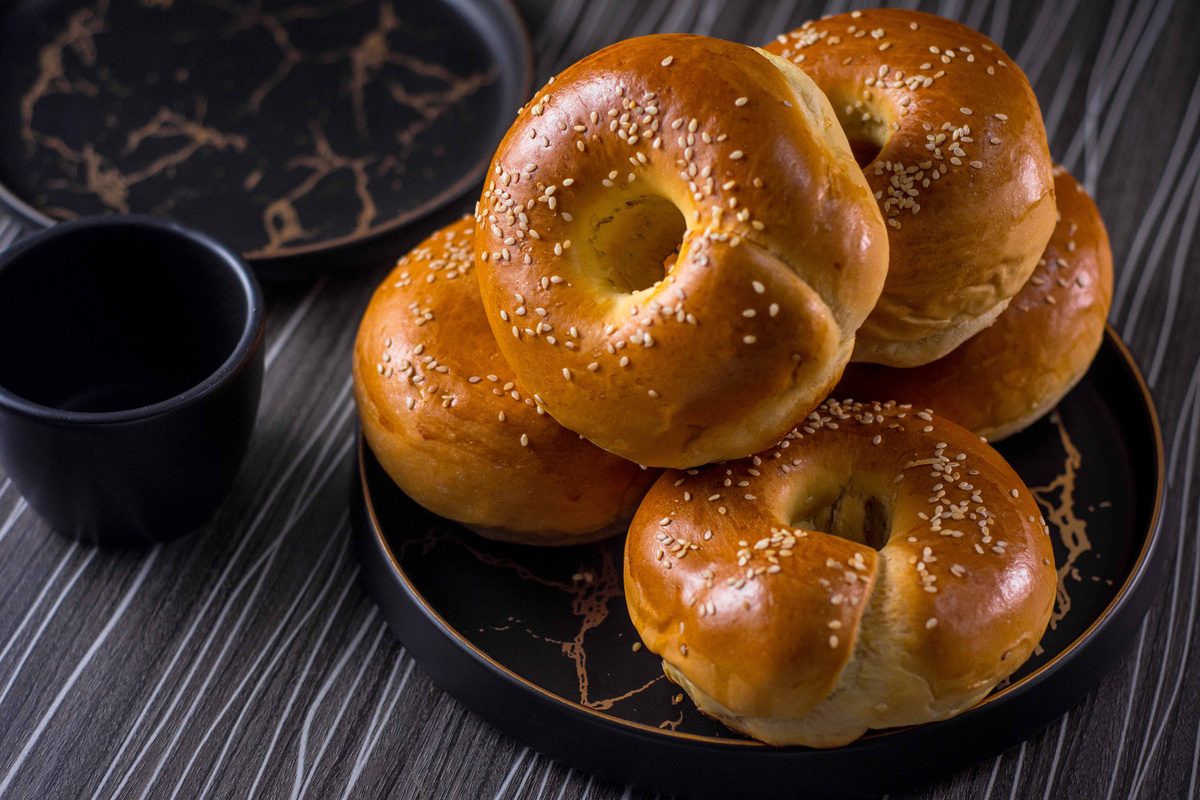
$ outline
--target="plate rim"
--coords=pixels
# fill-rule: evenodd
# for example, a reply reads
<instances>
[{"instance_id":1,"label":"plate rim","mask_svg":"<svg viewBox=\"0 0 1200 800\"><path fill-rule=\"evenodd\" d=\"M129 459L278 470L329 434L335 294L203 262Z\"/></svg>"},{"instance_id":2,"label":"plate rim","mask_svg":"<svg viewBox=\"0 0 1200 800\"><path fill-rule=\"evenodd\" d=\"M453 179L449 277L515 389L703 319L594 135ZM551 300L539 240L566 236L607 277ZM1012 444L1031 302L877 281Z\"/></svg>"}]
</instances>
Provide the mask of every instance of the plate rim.
<instances>
[{"instance_id":1,"label":"plate rim","mask_svg":"<svg viewBox=\"0 0 1200 800\"><path fill-rule=\"evenodd\" d=\"M446 207L463 196L482 180L494 155L489 152L456 181L418 207L391 219L387 223L362 234L347 234L333 239L286 248L277 253L252 255L253 251L234 251L256 269L289 261L309 260L315 256L330 256L341 250L368 245L396 232ZM439 0L469 21L473 16L462 9L465 5L486 13L499 12L499 18L512 27L517 36L521 69L519 80L522 97L527 100L534 90L535 64L532 40L529 27L514 0ZM0 214L16 215L43 230L71 220L59 220L51 217L12 190L6 182L0 180ZM191 224L168 216L153 215L162 219L186 225ZM99 216L123 216L118 214L87 214L75 219Z\"/></svg>"},{"instance_id":2,"label":"plate rim","mask_svg":"<svg viewBox=\"0 0 1200 800\"><path fill-rule=\"evenodd\" d=\"M357 440L357 490L371 538L388 560L391 572L422 613L459 649L506 680L532 690L543 699L562 706L565 713L583 713L595 721L667 742L700 744L706 747L747 751L762 755L794 756L799 753L850 753L871 748L888 741L896 735L937 725L933 722L869 732L853 742L831 750L795 746L775 747L753 739L729 739L664 729L610 715L559 695L518 674L483 651L442 617L416 588L398 562L383 533L366 477L366 444L360 429ZM1122 366L1133 379L1144 404L1146 419L1151 429L1155 463L1154 497L1142 545L1127 577L1099 616L1062 651L1035 671L952 718L968 722L1001 698L1018 698L1050 678L1073 658L1072 653L1093 638L1100 629L1108 627L1129 596L1146 578L1155 548L1161 546L1165 495L1165 456L1160 422L1152 395L1130 351L1110 324L1105 325L1105 339L1115 347Z\"/></svg>"}]
</instances>

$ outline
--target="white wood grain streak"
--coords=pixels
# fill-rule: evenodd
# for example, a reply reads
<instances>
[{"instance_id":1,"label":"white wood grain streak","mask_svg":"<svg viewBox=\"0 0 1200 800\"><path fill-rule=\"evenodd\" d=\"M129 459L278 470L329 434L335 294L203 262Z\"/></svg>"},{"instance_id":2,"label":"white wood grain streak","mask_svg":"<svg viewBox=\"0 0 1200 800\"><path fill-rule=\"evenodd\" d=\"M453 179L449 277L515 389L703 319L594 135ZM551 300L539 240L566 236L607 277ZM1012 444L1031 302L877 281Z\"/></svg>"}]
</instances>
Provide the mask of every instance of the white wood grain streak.
<instances>
[{"instance_id":1,"label":"white wood grain streak","mask_svg":"<svg viewBox=\"0 0 1200 800\"><path fill-rule=\"evenodd\" d=\"M264 369L269 370L282 349L291 338L311 309L315 301L323 292L327 283L327 279L323 277L316 281L302 299L279 332L269 345L264 357Z\"/></svg>"},{"instance_id":2,"label":"white wood grain streak","mask_svg":"<svg viewBox=\"0 0 1200 800\"><path fill-rule=\"evenodd\" d=\"M574 772L574 768L569 768L566 775L565 775L560 789L554 800L563 800L564 795L567 788L570 784L570 780Z\"/></svg>"},{"instance_id":3,"label":"white wood grain streak","mask_svg":"<svg viewBox=\"0 0 1200 800\"><path fill-rule=\"evenodd\" d=\"M174 800L182 788L192 767L204 748L251 679L257 677L258 681L244 702L242 710L229 731L225 733L225 745L210 769L201 797L206 794L217 769L222 762L230 744L239 732L245 713L289 646L306 624L333 584L333 579L347 554L348 546L347 514L343 518L317 558L313 566L274 628L259 648L253 661L247 666L241 679L228 694L226 701L194 748L168 799ZM309 588L319 573L326 565L326 559L335 542L342 542L337 558L324 583L304 613L296 620L295 615L302 600L307 598ZM278 647L273 647L285 630L290 632ZM260 670L260 665L268 656L272 656L265 668Z\"/></svg>"},{"instance_id":4,"label":"white wood grain streak","mask_svg":"<svg viewBox=\"0 0 1200 800\"><path fill-rule=\"evenodd\" d=\"M1044 120L1048 140L1053 148L1056 134L1069 100L1077 85L1078 77L1084 61L1084 50L1080 47L1075 45L1070 54L1050 103L1045 109Z\"/></svg>"},{"instance_id":5,"label":"white wood grain streak","mask_svg":"<svg viewBox=\"0 0 1200 800\"><path fill-rule=\"evenodd\" d=\"M990 5L990 0L973 0L966 16L962 21L969 27L975 30L983 30L983 23Z\"/></svg>"},{"instance_id":6,"label":"white wood grain streak","mask_svg":"<svg viewBox=\"0 0 1200 800\"><path fill-rule=\"evenodd\" d=\"M27 509L28 505L25 499L21 498L13 507L4 523L0 525L0 542L2 542L14 526L17 521L24 513Z\"/></svg>"},{"instance_id":7,"label":"white wood grain streak","mask_svg":"<svg viewBox=\"0 0 1200 800\"><path fill-rule=\"evenodd\" d=\"M1016 800L1019 784L1028 743L1028 740L1022 742L1018 753L1018 757L1012 782L1010 793L1009 800Z\"/></svg>"},{"instance_id":8,"label":"white wood grain streak","mask_svg":"<svg viewBox=\"0 0 1200 800\"><path fill-rule=\"evenodd\" d=\"M21 225L9 217L8 223L0 232L0 252L4 251L15 241L22 231Z\"/></svg>"},{"instance_id":9,"label":"white wood grain streak","mask_svg":"<svg viewBox=\"0 0 1200 800\"><path fill-rule=\"evenodd\" d=\"M17 756L0 780L0 797L5 796L14 778L43 734L64 700L120 621L162 552L162 545L156 545L150 551L139 570L106 623L58 691L50 705L42 715Z\"/></svg>"},{"instance_id":10,"label":"white wood grain streak","mask_svg":"<svg viewBox=\"0 0 1200 800\"><path fill-rule=\"evenodd\" d=\"M1110 800L1116 788L1124 750L1130 739L1130 727L1133 706L1143 682L1139 680L1143 654L1149 622L1148 618L1141 623L1138 642L1134 658L1134 667L1128 687L1127 703L1110 775L1105 800ZM1171 453L1168 465L1167 484L1169 488L1175 485L1182 443L1188 440L1182 433L1191 419L1193 407L1192 402L1200 393L1200 364L1197 364L1190 383L1183 412L1172 434ZM1177 539L1175 563L1177 572L1181 557L1182 542ZM1172 583L1172 594L1178 591L1177 576ZM1173 623L1168 621L1168 631ZM1152 719L1152 713L1147 719Z\"/></svg>"},{"instance_id":11,"label":"white wood grain streak","mask_svg":"<svg viewBox=\"0 0 1200 800\"><path fill-rule=\"evenodd\" d=\"M988 32L988 36L1003 49L1008 20L1010 15L1010 0L996 0Z\"/></svg>"},{"instance_id":12,"label":"white wood grain streak","mask_svg":"<svg viewBox=\"0 0 1200 800\"><path fill-rule=\"evenodd\" d=\"M982 800L990 800L991 795L1000 764L1004 754L1000 754L994 761L988 782Z\"/></svg>"},{"instance_id":13,"label":"white wood grain streak","mask_svg":"<svg viewBox=\"0 0 1200 800\"><path fill-rule=\"evenodd\" d=\"M67 563L79 548L79 542L73 542L59 561L56 567L50 576L44 583L33 603L26 612L18 625L0 651L0 664L2 664L5 658L40 606L54 583L65 567Z\"/></svg>"},{"instance_id":14,"label":"white wood grain streak","mask_svg":"<svg viewBox=\"0 0 1200 800\"><path fill-rule=\"evenodd\" d=\"M137 767L172 719L175 708L188 692L193 679L222 631L225 619L236 606L241 609L229 631L225 635L214 658L197 689L190 692L192 699L180 720L174 722L174 732L155 765L138 800L145 800L157 777L213 682L221 665L254 607L256 598L261 594L284 539L292 531L295 522L317 495L316 489L311 492L302 490L284 526L242 576L223 605L201 647L192 657L191 664L156 726L126 770L116 790L118 794L135 772ZM354 444L353 437L343 434L344 444L322 473L320 481L315 488L320 488L340 465ZM331 435L322 449L303 487L308 488L322 463L327 450L338 437ZM247 595L239 601L243 591L256 574L257 579ZM340 433L341 424L335 429Z\"/></svg>"},{"instance_id":15,"label":"white wood grain streak","mask_svg":"<svg viewBox=\"0 0 1200 800\"><path fill-rule=\"evenodd\" d=\"M554 765L551 761L548 760L536 796L533 800L542 800L543 794L549 777ZM1193 772L1195 772L1195 765L1193 768Z\"/></svg>"},{"instance_id":16,"label":"white wood grain streak","mask_svg":"<svg viewBox=\"0 0 1200 800\"><path fill-rule=\"evenodd\" d=\"M1148 283L1156 273L1156 269L1138 269L1143 251L1152 232L1158 232L1160 239L1164 237L1163 229L1173 227L1157 224L1165 204L1176 197L1175 187L1182 175L1184 163L1200 117L1200 74L1195 82L1178 131L1151 198L1135 232L1132 242L1122 261L1122 269L1114 291L1112 319L1120 319L1119 312L1123 309L1130 283L1135 275L1139 277L1139 285Z\"/></svg>"},{"instance_id":17,"label":"white wood grain streak","mask_svg":"<svg viewBox=\"0 0 1200 800\"><path fill-rule=\"evenodd\" d=\"M1054 784L1068 722L1070 718L1071 712L1069 711L1063 715L1061 719L1055 748L1047 777L1045 789L1043 795L1042 800L1050 800L1051 794Z\"/></svg>"},{"instance_id":18,"label":"white wood grain streak","mask_svg":"<svg viewBox=\"0 0 1200 800\"><path fill-rule=\"evenodd\" d=\"M305 716L305 720L301 730L301 741L297 762L297 778L304 777L294 785L292 799L297 800L306 794L316 775L319 766L333 737L338 729L351 700L357 697L357 687L361 682L367 668L373 664L374 656L387 630L386 622L378 621L376 635L365 655L360 658L359 668L343 695L342 699L309 766L305 770L305 762L308 751L307 742L324 699L338 682L338 676L357 652L359 644L372 625L377 623L378 607L372 604L358 632L321 685Z\"/></svg>"},{"instance_id":19,"label":"white wood grain streak","mask_svg":"<svg viewBox=\"0 0 1200 800\"><path fill-rule=\"evenodd\" d=\"M540 759L538 754L534 753L530 759L521 779L513 793L513 798L520 798L525 785L532 774L540 765Z\"/></svg>"},{"instance_id":20,"label":"white wood grain streak","mask_svg":"<svg viewBox=\"0 0 1200 800\"><path fill-rule=\"evenodd\" d=\"M726 6L727 0L708 0L702 7L695 23L692 28L692 33L707 36L712 35L713 30L720 15Z\"/></svg>"},{"instance_id":21,"label":"white wood grain streak","mask_svg":"<svg viewBox=\"0 0 1200 800\"><path fill-rule=\"evenodd\" d=\"M1079 0L1068 0L1062 4L1048 3L1042 5L1032 26L1030 34L1015 58L1025 73L1031 85L1035 85L1040 77L1076 10Z\"/></svg>"},{"instance_id":22,"label":"white wood grain streak","mask_svg":"<svg viewBox=\"0 0 1200 800\"><path fill-rule=\"evenodd\" d=\"M185 634L180 640L154 688L139 712L138 716L123 738L122 742L100 782L91 796L91 800L97 800L144 721L154 707L157 699L202 623L206 621L208 609L214 604L233 574L243 553L255 539L255 534L311 451L326 437L330 436L330 427L340 412L345 413L344 405L349 395L350 382L348 382L305 441L300 451L286 466L283 472L272 486L265 501L261 504L246 531L235 531L233 535L239 537L239 543L215 582L208 589ZM181 695L177 693L171 708ZM338 434L336 425L333 434Z\"/></svg>"},{"instance_id":23,"label":"white wood grain streak","mask_svg":"<svg viewBox=\"0 0 1200 800\"><path fill-rule=\"evenodd\" d=\"M1180 567L1183 560L1183 543L1194 538L1200 527L1200 520L1192 531L1192 537L1188 536L1189 505L1196 458L1197 444L1200 439L1200 393L1194 395L1191 409L1187 453L1185 461L1179 528L1177 532L1177 548L1173 574L1170 615L1167 632L1164 638L1167 648L1163 655L1141 748L1128 798L1132 798L1138 795L1155 752L1169 721L1177 700L1186 670L1197 610L1197 589L1200 582L1200 546L1193 546L1193 556L1190 575L1190 590L1187 614L1181 637L1181 650L1175 662L1176 674L1171 694L1159 720L1155 726L1155 712L1163 686L1173 641L1171 631L1176 614L1176 607L1180 585ZM1200 362L1193 373L1200 376Z\"/></svg>"},{"instance_id":24,"label":"white wood grain streak","mask_svg":"<svg viewBox=\"0 0 1200 800\"><path fill-rule=\"evenodd\" d=\"M294 624L287 625L290 631L287 637L275 651L268 665L258 674L258 678L248 697L244 701L230 731L226 733L222 749L210 767L200 794L195 800L203 800L211 789L231 747L241 733L246 718L255 708L254 703L255 699L274 675L282 658L289 650L292 644L302 632L307 632L310 619L321 607L345 565L349 547L348 539L343 538L339 554L318 593L312 600L301 618ZM227 705L231 705L242 687L239 685ZM210 727L205 737L215 730L219 718ZM254 674L253 665L247 672L247 678ZM182 776L177 786L184 785ZM331 543L338 537L331 537Z\"/></svg>"},{"instance_id":25,"label":"white wood grain streak","mask_svg":"<svg viewBox=\"0 0 1200 800\"><path fill-rule=\"evenodd\" d=\"M510 767L505 777L497 791L493 796L493 800L501 800L513 778L517 769L524 760L530 751L530 747L523 747Z\"/></svg>"},{"instance_id":26,"label":"white wood grain streak","mask_svg":"<svg viewBox=\"0 0 1200 800\"><path fill-rule=\"evenodd\" d=\"M85 558L64 586L26 646L0 694L0 708L4 702L26 663L29 656L34 650L41 639L42 635L77 582L80 576L95 557L97 552L96 548L91 548ZM60 564L59 569L67 562L65 556ZM45 584L48 589L53 578Z\"/></svg>"},{"instance_id":27,"label":"white wood grain streak","mask_svg":"<svg viewBox=\"0 0 1200 800\"><path fill-rule=\"evenodd\" d=\"M1085 184L1090 192L1095 193L1100 174L1106 161L1116 134L1125 120L1125 112L1141 79L1143 71L1150 56L1158 47L1159 40L1174 7L1175 0L1160 0L1142 34L1136 41L1136 45L1130 57L1129 66L1119 74L1120 80L1108 103L1107 113L1095 148L1087 153L1087 167Z\"/></svg>"},{"instance_id":28,"label":"white wood grain streak","mask_svg":"<svg viewBox=\"0 0 1200 800\"><path fill-rule=\"evenodd\" d=\"M1163 26L1174 4L1174 0L1159 0L1154 4L1147 2L1135 3L1129 20L1119 20L1115 13L1109 23L1121 33L1110 59L1096 59L1101 68L1093 75L1096 81L1094 92L1089 88L1083 124L1072 141L1062 162L1083 182L1088 191L1094 195L1100 170L1107 152L1105 141L1111 142L1112 135L1125 120L1125 112L1146 61L1158 41ZM1084 157L1085 168L1082 174L1076 171L1080 156Z\"/></svg>"},{"instance_id":29,"label":"white wood grain streak","mask_svg":"<svg viewBox=\"0 0 1200 800\"><path fill-rule=\"evenodd\" d=\"M400 648L390 670L388 678L382 690L362 741L340 800L347 800L351 793L368 761L378 736L397 701L412 669L413 663L410 658L409 664L399 688L393 693L393 684L405 659L405 648ZM383 713L387 705L387 714Z\"/></svg>"},{"instance_id":30,"label":"white wood grain streak","mask_svg":"<svg viewBox=\"0 0 1200 800\"><path fill-rule=\"evenodd\" d=\"M356 565L343 587L330 614L326 619L314 643L309 649L308 655L283 709L278 715L276 725L266 751L263 756L253 782L246 795L247 799L255 797L259 786L268 767L271 763L275 747L294 706L312 671L319 652L324 644L335 621L338 617L341 606L346 600L355 584L360 568Z\"/></svg>"},{"instance_id":31,"label":"white wood grain streak","mask_svg":"<svg viewBox=\"0 0 1200 800\"><path fill-rule=\"evenodd\" d=\"M1147 382L1152 388L1157 386L1166 354L1167 345L1172 335L1186 268L1189 263L1191 245L1198 221L1200 221L1200 194L1195 191L1196 184L1195 180L1187 191L1191 198L1176 247L1168 284L1165 309L1158 315L1159 321L1157 341L1147 376ZM1183 332L1189 339L1193 338L1195 333Z\"/></svg>"}]
</instances>

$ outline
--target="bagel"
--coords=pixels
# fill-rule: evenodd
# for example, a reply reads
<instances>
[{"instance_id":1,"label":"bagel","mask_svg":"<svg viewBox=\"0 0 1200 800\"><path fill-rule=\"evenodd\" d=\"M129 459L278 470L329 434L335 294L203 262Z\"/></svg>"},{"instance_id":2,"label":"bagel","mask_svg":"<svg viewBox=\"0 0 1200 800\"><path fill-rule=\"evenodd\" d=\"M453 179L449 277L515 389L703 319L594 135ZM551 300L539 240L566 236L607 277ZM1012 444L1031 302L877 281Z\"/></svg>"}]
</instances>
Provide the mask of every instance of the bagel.
<instances>
[{"instance_id":1,"label":"bagel","mask_svg":"<svg viewBox=\"0 0 1200 800\"><path fill-rule=\"evenodd\" d=\"M499 352L487 322L473 268L474 221L468 217L432 235L401 260L375 292L361 321L353 354L354 393L364 438L388 475L417 503L488 538L529 544L558 545L593 541L624 531L642 496L659 474L601 450L567 430L539 410Z\"/></svg>"},{"instance_id":2,"label":"bagel","mask_svg":"<svg viewBox=\"0 0 1200 800\"><path fill-rule=\"evenodd\" d=\"M477 263L482 293L501 352L550 414L604 449L646 465L684 467L748 455L773 443L826 396L852 353L855 331L874 305L886 274L886 227L827 100L801 72L785 60L735 43L691 35L656 35L620 42L587 57L550 81L521 112L500 145L477 210Z\"/></svg>"},{"instance_id":3,"label":"bagel","mask_svg":"<svg viewBox=\"0 0 1200 800\"><path fill-rule=\"evenodd\" d=\"M834 394L839 397L886 396L932 409L993 442L1019 432L1051 410L1082 379L1102 343L1112 296L1113 272L1109 240L1098 209L1084 189L1064 168L1054 167L1059 222L1033 276L994 323L943 358L918 368L904 369L865 364L849 364Z\"/></svg>"},{"instance_id":4,"label":"bagel","mask_svg":"<svg viewBox=\"0 0 1200 800\"><path fill-rule=\"evenodd\" d=\"M897 9L873 9L831 16L779 37L765 48L798 64L829 97L889 225L890 259L887 280L878 304L859 331L854 360L904 367L917 366L940 358L993 321L1028 280L1056 224L1052 166L1041 112L1028 80L1014 62L990 39L956 22L926 13Z\"/></svg>"},{"instance_id":5,"label":"bagel","mask_svg":"<svg viewBox=\"0 0 1200 800\"><path fill-rule=\"evenodd\" d=\"M662 657L666 675L685 689L701 710L737 730L774 745L840 746L870 730L945 719L974 705L1028 658L1045 630L1055 602L1056 576L1050 537L1036 501L1011 467L979 438L944 418L895 404L826 402L775 448L753 457L690 471L667 470L643 500L627 536L624 568L627 605L634 625L648 649Z\"/></svg>"}]
</instances>

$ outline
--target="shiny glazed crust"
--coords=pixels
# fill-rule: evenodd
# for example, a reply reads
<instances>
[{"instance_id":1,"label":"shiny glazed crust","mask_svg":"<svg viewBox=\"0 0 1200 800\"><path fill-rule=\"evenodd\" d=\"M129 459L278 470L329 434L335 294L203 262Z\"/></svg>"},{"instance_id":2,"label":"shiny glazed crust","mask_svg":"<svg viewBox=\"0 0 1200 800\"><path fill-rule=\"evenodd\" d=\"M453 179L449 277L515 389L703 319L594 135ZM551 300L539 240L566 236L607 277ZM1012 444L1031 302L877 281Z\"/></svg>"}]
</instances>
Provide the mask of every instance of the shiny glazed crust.
<instances>
[{"instance_id":1,"label":"shiny glazed crust","mask_svg":"<svg viewBox=\"0 0 1200 800\"><path fill-rule=\"evenodd\" d=\"M854 360L909 367L939 359L993 321L1030 277L1055 225L1055 202L1047 138L1037 100L1024 74L1008 56L985 36L958 23L934 15L898 9L877 9L838 15L808 24L771 42L765 49L794 61L827 94L852 143L860 143L864 173L889 224L890 258L888 278L878 304L858 333Z\"/></svg>"},{"instance_id":2,"label":"shiny glazed crust","mask_svg":"<svg viewBox=\"0 0 1200 800\"><path fill-rule=\"evenodd\" d=\"M922 723L952 716L976 703L1028 658L1048 623L1055 599L1056 575L1049 533L1032 494L1001 456L963 428L925 411L888 404L844 404L826 403L776 447L747 459L686 471L667 470L645 498L630 528L625 552L625 589L631 619L648 648L663 658L666 674L686 688L701 710L766 743L831 747L848 743L870 729Z\"/></svg>"},{"instance_id":3,"label":"shiny glazed crust","mask_svg":"<svg viewBox=\"0 0 1200 800\"><path fill-rule=\"evenodd\" d=\"M834 393L839 397L867 397L884 396L929 407L993 442L1022 430L1052 409L1085 374L1102 342L1112 295L1113 271L1109 240L1097 207L1078 182L1061 167L1054 168L1059 221L1032 277L996 322L941 359L920 367L905 369L851 363Z\"/></svg>"},{"instance_id":4,"label":"shiny glazed crust","mask_svg":"<svg viewBox=\"0 0 1200 800\"><path fill-rule=\"evenodd\" d=\"M486 322L473 267L474 220L466 218L432 235L403 258L374 294L360 325L353 358L354 391L364 437L388 474L414 500L436 514L462 523L488 538L540 545L578 544L623 532L639 501L658 474L598 449L539 411L500 354Z\"/></svg>"},{"instance_id":5,"label":"shiny glazed crust","mask_svg":"<svg viewBox=\"0 0 1200 800\"><path fill-rule=\"evenodd\" d=\"M554 418L609 451L648 465L684 467L747 455L776 441L826 395L852 353L855 331L874 305L886 274L887 250L883 220L826 99L802 73L783 60L734 43L688 35L658 35L620 42L580 61L544 87L521 113L500 146L478 208L477 260L484 302L502 353Z\"/></svg>"}]
</instances>

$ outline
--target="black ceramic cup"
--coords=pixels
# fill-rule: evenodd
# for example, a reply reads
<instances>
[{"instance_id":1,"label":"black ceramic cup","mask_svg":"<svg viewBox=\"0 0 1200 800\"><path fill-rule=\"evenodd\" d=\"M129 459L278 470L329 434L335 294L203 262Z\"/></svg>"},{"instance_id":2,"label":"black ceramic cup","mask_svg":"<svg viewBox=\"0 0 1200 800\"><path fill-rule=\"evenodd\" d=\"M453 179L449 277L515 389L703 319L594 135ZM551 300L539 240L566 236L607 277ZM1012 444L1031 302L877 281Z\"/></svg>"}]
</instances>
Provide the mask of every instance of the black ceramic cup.
<instances>
[{"instance_id":1,"label":"black ceramic cup","mask_svg":"<svg viewBox=\"0 0 1200 800\"><path fill-rule=\"evenodd\" d=\"M195 529L209 517L228 492L247 449L257 413L263 374L263 302L258 284L240 257L209 237L170 222L141 216L92 217L54 226L21 241L0 255L0 464L35 511L63 535L101 544L124 545L162 541Z\"/></svg>"}]
</instances>

